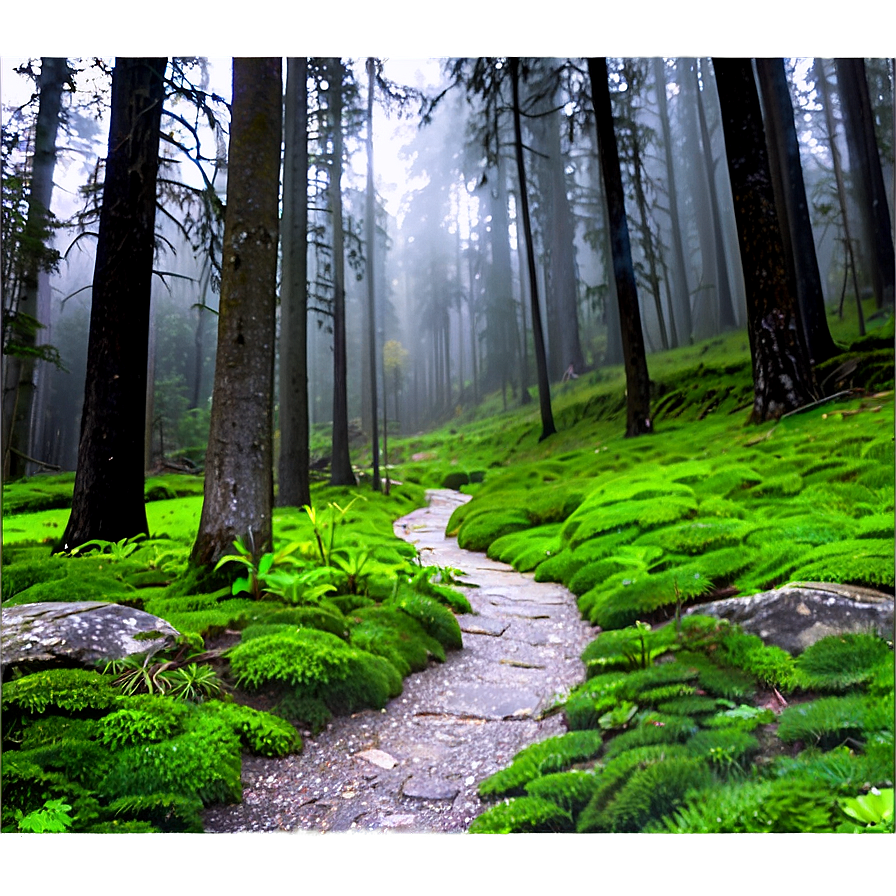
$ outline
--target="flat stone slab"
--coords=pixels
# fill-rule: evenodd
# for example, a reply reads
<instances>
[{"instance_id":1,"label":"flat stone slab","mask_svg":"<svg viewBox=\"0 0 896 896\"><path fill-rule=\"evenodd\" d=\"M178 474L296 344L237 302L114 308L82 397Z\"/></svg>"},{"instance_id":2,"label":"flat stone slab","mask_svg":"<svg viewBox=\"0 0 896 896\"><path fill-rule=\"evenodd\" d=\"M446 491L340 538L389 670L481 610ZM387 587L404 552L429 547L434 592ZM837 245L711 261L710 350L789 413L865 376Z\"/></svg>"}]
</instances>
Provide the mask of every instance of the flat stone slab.
<instances>
[{"instance_id":1,"label":"flat stone slab","mask_svg":"<svg viewBox=\"0 0 896 896\"><path fill-rule=\"evenodd\" d=\"M102 601L62 601L25 604L2 609L2 636L0 640L3 667L35 663L52 663L71 666L90 666L103 662L156 651L175 645L178 632L168 622L151 614L121 605Z\"/></svg>"},{"instance_id":2,"label":"flat stone slab","mask_svg":"<svg viewBox=\"0 0 896 896\"><path fill-rule=\"evenodd\" d=\"M489 617L465 615L457 616L458 623L462 632L466 632L472 634L479 634L493 636L497 637L502 635L510 625L509 621L501 619Z\"/></svg>"},{"instance_id":3,"label":"flat stone slab","mask_svg":"<svg viewBox=\"0 0 896 896\"><path fill-rule=\"evenodd\" d=\"M525 689L495 685L483 682L464 685L456 687L447 693L441 702L441 709L448 713L463 716L472 716L490 720L532 717L541 702L539 696Z\"/></svg>"},{"instance_id":4,"label":"flat stone slab","mask_svg":"<svg viewBox=\"0 0 896 896\"><path fill-rule=\"evenodd\" d=\"M384 751L376 749L370 749L354 754L356 758L363 760L380 768L388 770L394 768L399 762L394 757Z\"/></svg>"},{"instance_id":5,"label":"flat stone slab","mask_svg":"<svg viewBox=\"0 0 896 896\"><path fill-rule=\"evenodd\" d=\"M412 776L402 787L402 795L406 797L431 800L445 800L454 799L460 791L460 787L444 779L436 778Z\"/></svg>"}]
</instances>

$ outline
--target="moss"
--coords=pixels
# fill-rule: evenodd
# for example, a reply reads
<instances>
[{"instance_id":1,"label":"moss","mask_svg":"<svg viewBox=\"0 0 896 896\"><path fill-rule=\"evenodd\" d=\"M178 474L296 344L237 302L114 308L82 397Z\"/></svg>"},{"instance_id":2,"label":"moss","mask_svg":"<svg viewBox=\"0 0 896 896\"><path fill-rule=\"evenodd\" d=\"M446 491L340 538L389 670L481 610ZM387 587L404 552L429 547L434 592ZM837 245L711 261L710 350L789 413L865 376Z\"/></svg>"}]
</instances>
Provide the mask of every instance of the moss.
<instances>
[{"instance_id":1,"label":"moss","mask_svg":"<svg viewBox=\"0 0 896 896\"><path fill-rule=\"evenodd\" d=\"M589 759L597 755L603 743L601 732L583 730L568 732L528 746L514 756L511 764L480 782L478 790L481 796L488 797L521 793L526 784L543 775L568 769L573 763Z\"/></svg>"},{"instance_id":2,"label":"moss","mask_svg":"<svg viewBox=\"0 0 896 896\"><path fill-rule=\"evenodd\" d=\"M2 709L4 713L18 713L37 714L44 713L51 709L68 713L99 713L113 705L118 695L112 684L112 678L94 671L74 669L51 669L29 674L17 679L4 683L2 690Z\"/></svg>"},{"instance_id":3,"label":"moss","mask_svg":"<svg viewBox=\"0 0 896 896\"><path fill-rule=\"evenodd\" d=\"M597 776L593 771L572 770L548 774L537 778L525 785L526 795L550 801L575 817L591 799L598 780Z\"/></svg>"},{"instance_id":4,"label":"moss","mask_svg":"<svg viewBox=\"0 0 896 896\"><path fill-rule=\"evenodd\" d=\"M437 641L447 650L462 648L462 634L457 620L451 611L433 599L417 593L407 586L401 586L395 595L383 603L384 607L400 610L419 623L425 632Z\"/></svg>"},{"instance_id":5,"label":"moss","mask_svg":"<svg viewBox=\"0 0 896 896\"><path fill-rule=\"evenodd\" d=\"M39 562L26 560L8 564L3 566L2 583L2 598L4 602L13 596L35 585L64 578L68 572L65 561L61 558L55 557L45 557Z\"/></svg>"},{"instance_id":6,"label":"moss","mask_svg":"<svg viewBox=\"0 0 896 896\"><path fill-rule=\"evenodd\" d=\"M804 689L832 692L841 692L872 681L882 667L891 672L893 668L893 649L887 642L874 635L857 633L830 636L819 641L807 648L795 661L798 684Z\"/></svg>"},{"instance_id":7,"label":"moss","mask_svg":"<svg viewBox=\"0 0 896 896\"><path fill-rule=\"evenodd\" d=\"M571 830L573 826L572 817L568 812L554 802L533 796L524 796L493 807L475 819L468 830L471 834L545 833L561 833Z\"/></svg>"},{"instance_id":8,"label":"moss","mask_svg":"<svg viewBox=\"0 0 896 896\"><path fill-rule=\"evenodd\" d=\"M320 699L334 713L352 712L364 707L382 708L388 699L401 693L401 677L398 671L384 659L350 646L332 634L312 629L299 629L294 632L283 632L260 637L237 645L228 652L232 670L240 686L255 689L272 684L291 687L299 696Z\"/></svg>"},{"instance_id":9,"label":"moss","mask_svg":"<svg viewBox=\"0 0 896 896\"><path fill-rule=\"evenodd\" d=\"M530 520L523 512L502 510L491 512L482 512L468 517L461 525L457 532L458 544L463 549L473 551L485 551L491 543L501 536L511 532L522 530L530 527Z\"/></svg>"}]
</instances>

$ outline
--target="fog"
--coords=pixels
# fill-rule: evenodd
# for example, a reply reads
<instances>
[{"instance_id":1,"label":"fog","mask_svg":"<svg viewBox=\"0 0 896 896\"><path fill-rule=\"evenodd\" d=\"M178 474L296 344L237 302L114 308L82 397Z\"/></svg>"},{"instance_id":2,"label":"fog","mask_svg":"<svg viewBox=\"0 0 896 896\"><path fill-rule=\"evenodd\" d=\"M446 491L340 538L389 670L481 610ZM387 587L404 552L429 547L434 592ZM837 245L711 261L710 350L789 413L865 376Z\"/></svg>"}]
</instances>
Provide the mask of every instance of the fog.
<instances>
[{"instance_id":1,"label":"fog","mask_svg":"<svg viewBox=\"0 0 896 896\"><path fill-rule=\"evenodd\" d=\"M349 417L359 442L370 429L363 307L367 296L363 261L369 251L374 255L379 408L388 412L389 434L412 433L455 417L494 392L505 407L532 400L536 379L529 296L509 112L510 89L499 62L492 72L500 86L492 99L451 80L446 59L390 59L384 61L384 78L420 92L401 114L377 95L373 128L377 210L375 246L364 245L366 60L347 60L354 92L346 96L344 202ZM649 58L610 59L611 85L645 339L650 353L676 347L745 323L745 296L720 117L710 60L678 57L655 63ZM614 282L585 60L533 58L522 87L523 131L541 316L553 389L571 365L578 376L621 361ZM39 363L29 456L64 470L74 469L84 382L96 219L83 211L97 195L84 193L106 151L108 78L82 60L77 93L66 95L67 125L59 132L52 210L62 224L53 236L62 261L42 283L42 340L58 347L64 370ZM146 468L202 466L214 369L217 284L206 238L199 234L202 209L175 189L161 192L153 300ZM828 119L813 59L786 60L827 312L836 315L842 294L873 289L869 254L858 246L854 282L843 242L844 215L860 227L860 202L851 190L844 210L836 196ZM328 134L316 115L327 107L325 86L309 77L309 371L310 422L324 434L332 416L332 217L326 204ZM198 138L204 158L198 165L164 142L165 177L199 189L207 176L226 203L226 147L230 60L214 57L191 71L203 89L217 95L218 133L202 118L194 135L171 117L162 124L187 145ZM9 156L10 163L26 165L29 111L30 82L12 70L24 60L5 58L2 62L3 134L20 130L24 138ZM867 60L872 101L878 116L882 164L889 197L893 191L892 69L887 60ZM829 106L850 187L854 180L834 66L828 62ZM186 119L192 114L180 99L166 107ZM15 303L4 283L4 310Z\"/></svg>"}]
</instances>

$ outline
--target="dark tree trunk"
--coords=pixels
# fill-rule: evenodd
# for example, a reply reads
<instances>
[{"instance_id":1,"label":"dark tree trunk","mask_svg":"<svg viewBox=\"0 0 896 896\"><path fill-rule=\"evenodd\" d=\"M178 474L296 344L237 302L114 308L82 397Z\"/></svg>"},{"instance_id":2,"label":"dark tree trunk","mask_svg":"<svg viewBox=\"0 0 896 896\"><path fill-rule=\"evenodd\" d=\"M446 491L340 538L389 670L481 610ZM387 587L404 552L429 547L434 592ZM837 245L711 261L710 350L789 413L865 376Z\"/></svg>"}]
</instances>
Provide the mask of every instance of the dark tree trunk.
<instances>
[{"instance_id":1,"label":"dark tree trunk","mask_svg":"<svg viewBox=\"0 0 896 896\"><path fill-rule=\"evenodd\" d=\"M209 567L231 550L234 539L243 538L256 555L271 548L272 540L272 515L273 497L272 416L276 322L276 284L280 153L282 130L282 65L280 57L233 58L233 97L216 363L202 514L190 561L196 566Z\"/></svg>"},{"instance_id":2,"label":"dark tree trunk","mask_svg":"<svg viewBox=\"0 0 896 896\"><path fill-rule=\"evenodd\" d=\"M681 232L681 222L678 206L678 196L673 155L673 148L666 93L665 69L662 57L655 57L654 62L654 72L664 144L664 158L667 177L669 201L669 213L672 230L672 291L669 296L670 316L675 321L673 341L675 345L679 342L690 343L692 335L692 322L686 263Z\"/></svg>"},{"instance_id":3,"label":"dark tree trunk","mask_svg":"<svg viewBox=\"0 0 896 896\"><path fill-rule=\"evenodd\" d=\"M526 247L526 254L530 294L530 302L542 431L539 440L543 440L556 432L552 414L550 389L544 340L538 296L535 261L529 207L521 130L519 96L519 59L511 56L510 65L513 99L513 117L515 140L515 151L520 190L519 191L523 230Z\"/></svg>"},{"instance_id":4,"label":"dark tree trunk","mask_svg":"<svg viewBox=\"0 0 896 896\"><path fill-rule=\"evenodd\" d=\"M598 145L608 211L611 248L618 302L627 391L627 412L626 437L653 432L650 410L650 386L627 221L616 137L614 131L606 58L588 58L588 67L597 129Z\"/></svg>"},{"instance_id":5,"label":"dark tree trunk","mask_svg":"<svg viewBox=\"0 0 896 896\"><path fill-rule=\"evenodd\" d=\"M280 444L277 505L282 506L311 506L309 467L310 461L308 391L307 324L308 142L307 61L304 57L291 57L287 59L283 191L281 309L280 363L279 372Z\"/></svg>"},{"instance_id":6,"label":"dark tree trunk","mask_svg":"<svg viewBox=\"0 0 896 896\"><path fill-rule=\"evenodd\" d=\"M371 435L373 489L380 490L379 458L379 444L377 408L376 342L375 261L376 207L373 159L373 106L376 80L375 59L371 56L365 61L368 78L366 125L367 132L365 142L367 163L367 179L365 197L365 275L367 298L363 312L363 337L361 341L361 419L362 431Z\"/></svg>"},{"instance_id":7,"label":"dark tree trunk","mask_svg":"<svg viewBox=\"0 0 896 896\"><path fill-rule=\"evenodd\" d=\"M333 313L333 355L334 359L331 485L357 485L350 461L348 425L346 324L345 313L344 236L341 184L343 164L342 97L344 72L341 58L333 58L331 62L330 83L330 126L332 130L332 158L329 189L333 231L333 268L334 290Z\"/></svg>"},{"instance_id":8,"label":"dark tree trunk","mask_svg":"<svg viewBox=\"0 0 896 896\"><path fill-rule=\"evenodd\" d=\"M60 547L70 549L93 539L116 541L148 532L144 501L144 437L149 326L160 127L164 90L165 58L118 58L113 73L110 129L93 285L85 391L72 510Z\"/></svg>"},{"instance_id":9,"label":"dark tree trunk","mask_svg":"<svg viewBox=\"0 0 896 896\"><path fill-rule=\"evenodd\" d=\"M792 105L783 59L757 59L756 64L766 117L770 160L782 235L788 269L792 273L804 337L812 363L817 364L837 354L838 350L828 328L824 299L802 170Z\"/></svg>"},{"instance_id":10,"label":"dark tree trunk","mask_svg":"<svg viewBox=\"0 0 896 896\"><path fill-rule=\"evenodd\" d=\"M836 67L841 103L850 153L850 170L857 188L857 197L868 247L872 280L877 306L894 303L894 250L889 212L866 77L864 59L860 58L836 59Z\"/></svg>"},{"instance_id":11,"label":"dark tree trunk","mask_svg":"<svg viewBox=\"0 0 896 896\"><path fill-rule=\"evenodd\" d=\"M753 423L777 418L813 400L815 390L814 377L799 325L796 299L789 290L782 239L771 179L758 93L750 59L713 59L721 108L726 150L747 294L748 325L754 384Z\"/></svg>"},{"instance_id":12,"label":"dark tree trunk","mask_svg":"<svg viewBox=\"0 0 896 896\"><path fill-rule=\"evenodd\" d=\"M46 271L45 256L50 236L50 208L56 159L56 141L61 109L63 88L69 76L67 58L42 57L39 81L39 105L35 129L30 188L22 254L24 261L21 277L21 293L16 310L18 320L11 325L10 342L20 353L8 354L5 376L3 406L4 480L19 478L29 472L29 465L24 456L33 454L31 434L36 372L35 357L30 353L39 343L36 324L46 324L39 313L39 295L42 276Z\"/></svg>"}]
</instances>

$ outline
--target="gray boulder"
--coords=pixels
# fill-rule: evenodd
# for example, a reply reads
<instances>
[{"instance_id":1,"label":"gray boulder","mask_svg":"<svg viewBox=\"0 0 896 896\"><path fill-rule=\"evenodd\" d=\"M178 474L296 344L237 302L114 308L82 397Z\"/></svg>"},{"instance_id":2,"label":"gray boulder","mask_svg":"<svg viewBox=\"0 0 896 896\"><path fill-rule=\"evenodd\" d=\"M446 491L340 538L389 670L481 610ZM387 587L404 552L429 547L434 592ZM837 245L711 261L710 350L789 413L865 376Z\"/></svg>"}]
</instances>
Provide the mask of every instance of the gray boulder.
<instances>
[{"instance_id":1,"label":"gray boulder","mask_svg":"<svg viewBox=\"0 0 896 896\"><path fill-rule=\"evenodd\" d=\"M2 625L0 629L0 668L25 664L53 664L73 666L88 666L137 654L144 654L172 647L179 633L166 621L148 613L113 603L96 601L31 603L2 609Z\"/></svg>"},{"instance_id":2,"label":"gray boulder","mask_svg":"<svg viewBox=\"0 0 896 896\"><path fill-rule=\"evenodd\" d=\"M888 640L894 637L894 597L868 588L828 583L795 582L781 588L748 596L725 599L691 608L688 613L714 616L738 624L744 631L757 635L767 644L778 646L793 654L798 654L817 641L829 635L859 632L874 632Z\"/></svg>"}]
</instances>

